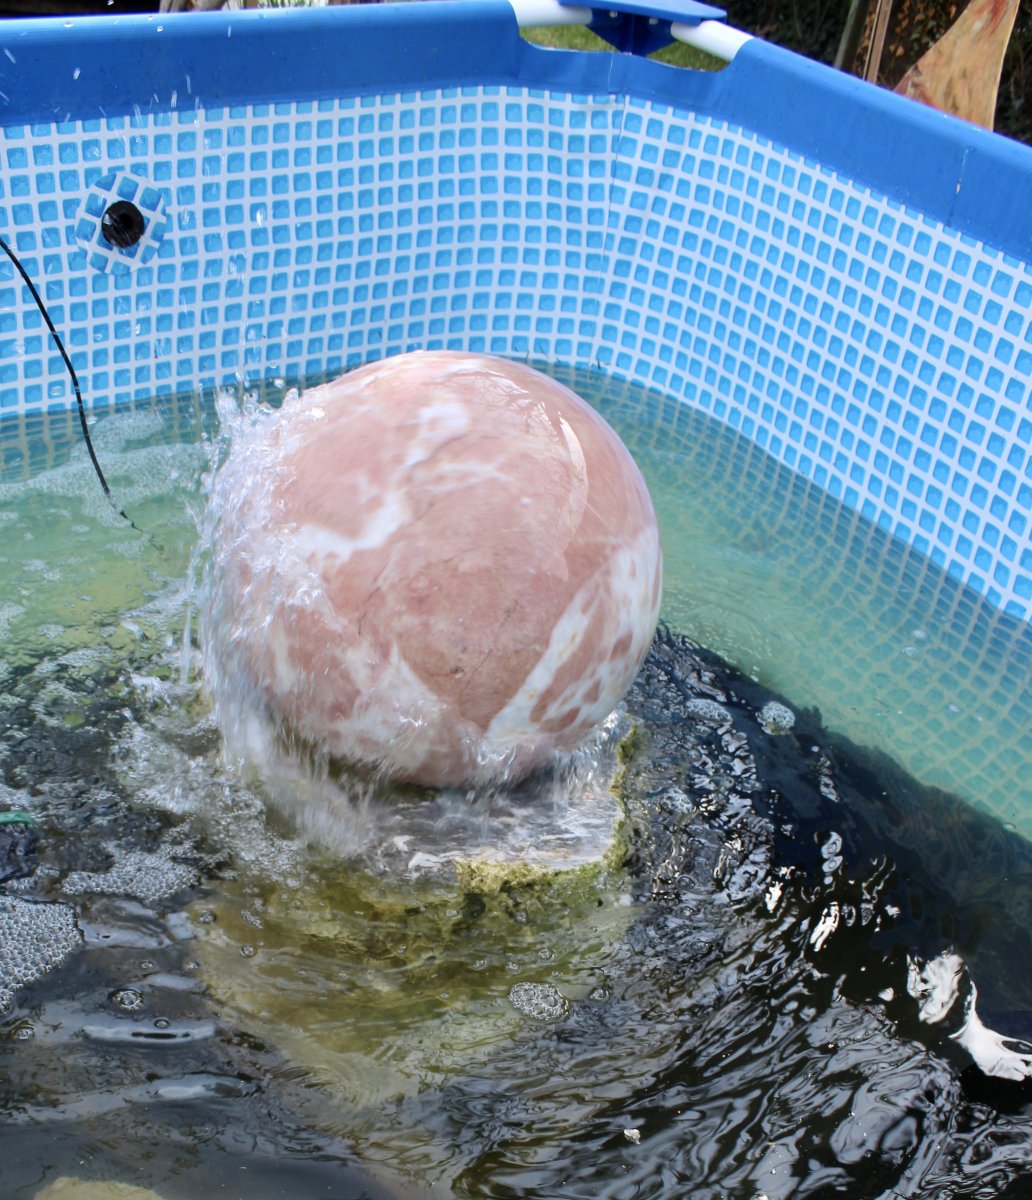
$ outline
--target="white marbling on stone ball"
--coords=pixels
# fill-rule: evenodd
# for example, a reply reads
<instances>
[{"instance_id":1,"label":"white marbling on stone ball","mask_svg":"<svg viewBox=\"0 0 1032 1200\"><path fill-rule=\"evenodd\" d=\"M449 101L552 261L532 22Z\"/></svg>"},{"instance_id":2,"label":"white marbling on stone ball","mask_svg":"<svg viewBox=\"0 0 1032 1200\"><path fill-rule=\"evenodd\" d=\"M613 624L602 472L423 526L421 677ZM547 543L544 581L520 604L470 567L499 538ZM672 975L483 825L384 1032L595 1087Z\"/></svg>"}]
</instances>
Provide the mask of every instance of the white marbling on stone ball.
<instances>
[{"instance_id":1,"label":"white marbling on stone ball","mask_svg":"<svg viewBox=\"0 0 1032 1200\"><path fill-rule=\"evenodd\" d=\"M576 747L619 703L648 649L658 616L663 565L655 515L644 481L624 445L599 415L569 389L527 366L490 356L457 352L416 352L376 362L288 399L232 446L211 498L218 521L214 542L208 653L222 677L242 672L280 725L336 759L381 770L394 779L438 787L518 778Z\"/></svg>"}]
</instances>

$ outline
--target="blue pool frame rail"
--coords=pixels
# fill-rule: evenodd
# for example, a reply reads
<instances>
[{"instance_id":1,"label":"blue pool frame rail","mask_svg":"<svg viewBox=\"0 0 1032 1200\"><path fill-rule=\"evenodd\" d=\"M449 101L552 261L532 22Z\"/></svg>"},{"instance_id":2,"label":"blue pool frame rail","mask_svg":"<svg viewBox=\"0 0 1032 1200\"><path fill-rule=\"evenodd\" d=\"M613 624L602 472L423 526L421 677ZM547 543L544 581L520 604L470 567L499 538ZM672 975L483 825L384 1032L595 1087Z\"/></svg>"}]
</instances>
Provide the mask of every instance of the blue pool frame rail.
<instances>
[{"instance_id":1,"label":"blue pool frame rail","mask_svg":"<svg viewBox=\"0 0 1032 1200\"><path fill-rule=\"evenodd\" d=\"M177 107L288 101L473 83L513 84L648 96L740 124L1021 259L1032 258L1031 149L752 37L723 72L688 72L627 54L558 53L532 46L516 35L516 16L505 0L426 0L412 4L200 13L6 22L0 32L0 118L6 122L67 121L84 114L129 115ZM334 52L346 40L347 53Z\"/></svg>"},{"instance_id":2,"label":"blue pool frame rail","mask_svg":"<svg viewBox=\"0 0 1032 1200\"><path fill-rule=\"evenodd\" d=\"M745 126L1022 259L1032 259L1032 204L1027 201L1032 173L1032 150L758 39L749 39L724 71L702 73L666 67L635 55L555 54L518 38L514 10L505 0L424 0L420 3L202 13L5 22L0 30L0 117L5 123L67 121L84 114L129 115L178 107L280 102L482 82L633 94L679 105Z\"/></svg>"}]
</instances>

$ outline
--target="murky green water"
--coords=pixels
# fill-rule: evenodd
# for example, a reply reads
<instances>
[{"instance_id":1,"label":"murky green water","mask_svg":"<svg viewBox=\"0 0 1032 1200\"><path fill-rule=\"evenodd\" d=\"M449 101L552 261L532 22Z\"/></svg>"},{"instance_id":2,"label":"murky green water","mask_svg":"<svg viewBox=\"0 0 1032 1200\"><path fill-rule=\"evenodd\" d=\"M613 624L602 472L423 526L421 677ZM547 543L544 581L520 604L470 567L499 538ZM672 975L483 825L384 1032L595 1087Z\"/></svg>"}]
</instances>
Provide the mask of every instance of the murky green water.
<instances>
[{"instance_id":1,"label":"murky green water","mask_svg":"<svg viewBox=\"0 0 1032 1200\"><path fill-rule=\"evenodd\" d=\"M641 731L623 777L627 840L609 863L556 877L412 877L402 804L385 828L403 842L394 866L306 846L260 780L222 761L197 675L191 609L211 424L195 400L107 418L95 427L96 450L129 526L104 499L71 419L4 433L0 491L1 807L29 811L37 824L9 845L0 973L15 980L2 1030L9 1137L35 1149L0 1168L5 1195L28 1197L60 1174L139 1183L169 1198L202 1194L319 1196L368 1194L488 1196L1014 1196L1032 1162L1027 1086L976 1067L984 1051L1020 1074L1027 1047L980 1038L970 1016L976 984L982 1021L1012 1038L1032 1036L1028 959L1032 872L1029 844L1006 827L1032 834L1027 780L1030 636L707 417L608 380L570 379L620 431L646 475L660 516L666 555L665 621L708 649L671 639L658 645L629 703ZM772 734L759 714L775 693L797 711L792 731ZM32 948L41 912L53 915L52 960ZM357 830L379 822L375 797L348 810ZM306 803L324 804L333 781L297 781Z\"/></svg>"},{"instance_id":2,"label":"murky green water","mask_svg":"<svg viewBox=\"0 0 1032 1200\"><path fill-rule=\"evenodd\" d=\"M666 558L664 620L797 704L818 707L826 724L859 742L880 747L924 782L955 792L1032 836L1032 636L1024 623L1002 616L923 558L790 472L736 432L671 400L614 381L556 373L595 401L631 448L649 483L661 522ZM194 539L205 455L195 443L205 422L212 433L210 396L205 418L198 398L148 413L106 419L97 431L98 447L119 503L148 537L141 537L103 500L82 449L76 419L61 418L47 448L38 431L7 431L7 479L0 497L5 575L0 603L0 627L8 647L8 665L33 659L49 642L66 650L133 637L121 617L150 597L179 601ZM31 459L42 463L71 456L70 463L25 482Z\"/></svg>"},{"instance_id":3,"label":"murky green water","mask_svg":"<svg viewBox=\"0 0 1032 1200\"><path fill-rule=\"evenodd\" d=\"M609 385L604 403L608 417L632 448L647 477L660 517L667 565L664 619L795 703L818 708L827 726L890 754L925 783L953 791L1032 836L1032 636L1024 623L1001 616L932 564L784 468L739 434L669 400L652 397L652 419L642 423L635 407L639 396Z\"/></svg>"}]
</instances>

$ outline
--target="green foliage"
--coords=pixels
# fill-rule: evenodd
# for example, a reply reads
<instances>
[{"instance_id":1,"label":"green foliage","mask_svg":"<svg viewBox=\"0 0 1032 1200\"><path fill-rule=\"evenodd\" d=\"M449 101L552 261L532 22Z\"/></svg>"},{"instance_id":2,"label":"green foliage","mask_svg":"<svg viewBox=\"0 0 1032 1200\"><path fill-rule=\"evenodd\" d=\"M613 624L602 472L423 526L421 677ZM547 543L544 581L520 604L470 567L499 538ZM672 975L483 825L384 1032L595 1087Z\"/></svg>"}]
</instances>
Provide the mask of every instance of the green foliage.
<instances>
[{"instance_id":1,"label":"green foliage","mask_svg":"<svg viewBox=\"0 0 1032 1200\"><path fill-rule=\"evenodd\" d=\"M1004 61L997 106L996 123L997 131L1032 145L1032 3L1026 0L1019 8L1014 30Z\"/></svg>"},{"instance_id":2,"label":"green foliage","mask_svg":"<svg viewBox=\"0 0 1032 1200\"><path fill-rule=\"evenodd\" d=\"M833 62L849 9L849 0L728 0L723 6L728 11L728 24L815 59L829 63Z\"/></svg>"},{"instance_id":3,"label":"green foliage","mask_svg":"<svg viewBox=\"0 0 1032 1200\"><path fill-rule=\"evenodd\" d=\"M728 23L818 61L834 62L849 8L849 0L730 0ZM884 51L880 83L893 88L905 72L946 31L965 6L964 0L896 0ZM1032 145L1032 0L1025 0L1019 11L1003 68L996 119L996 131ZM613 49L582 26L523 30L524 37L541 46L569 49L607 51ZM722 62L678 42L651 57L674 65L705 70L720 69Z\"/></svg>"},{"instance_id":4,"label":"green foliage","mask_svg":"<svg viewBox=\"0 0 1032 1200\"><path fill-rule=\"evenodd\" d=\"M849 9L848 0L728 0L728 23L820 61L833 63ZM966 7L966 0L895 0L878 82L892 88L902 76L947 29ZM1032 4L1027 0L1020 7L1003 67L995 125L996 131L1032 145Z\"/></svg>"},{"instance_id":5,"label":"green foliage","mask_svg":"<svg viewBox=\"0 0 1032 1200\"><path fill-rule=\"evenodd\" d=\"M550 48L613 52L613 48L585 27L573 25L522 30L523 36L534 44ZM654 59L671 65L702 70L717 70L725 65L721 60L681 43L676 42L650 56Z\"/></svg>"}]
</instances>

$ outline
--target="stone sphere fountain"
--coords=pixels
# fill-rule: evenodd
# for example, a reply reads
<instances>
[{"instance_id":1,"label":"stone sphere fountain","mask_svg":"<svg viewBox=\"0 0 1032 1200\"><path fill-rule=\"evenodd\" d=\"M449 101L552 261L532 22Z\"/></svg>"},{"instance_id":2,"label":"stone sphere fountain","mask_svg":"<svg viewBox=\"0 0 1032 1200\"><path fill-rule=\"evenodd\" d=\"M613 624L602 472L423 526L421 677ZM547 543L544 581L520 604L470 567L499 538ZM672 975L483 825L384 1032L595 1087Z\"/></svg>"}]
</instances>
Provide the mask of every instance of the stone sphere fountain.
<instances>
[{"instance_id":1,"label":"stone sphere fountain","mask_svg":"<svg viewBox=\"0 0 1032 1200\"><path fill-rule=\"evenodd\" d=\"M646 485L625 446L600 416L568 388L528 366L478 353L411 352L364 366L329 383L292 395L232 449L215 482L211 611L223 664L231 663L284 732L332 758L397 781L437 788L517 781L576 748L618 705L644 658L657 623L663 563L655 516Z\"/></svg>"}]
</instances>

